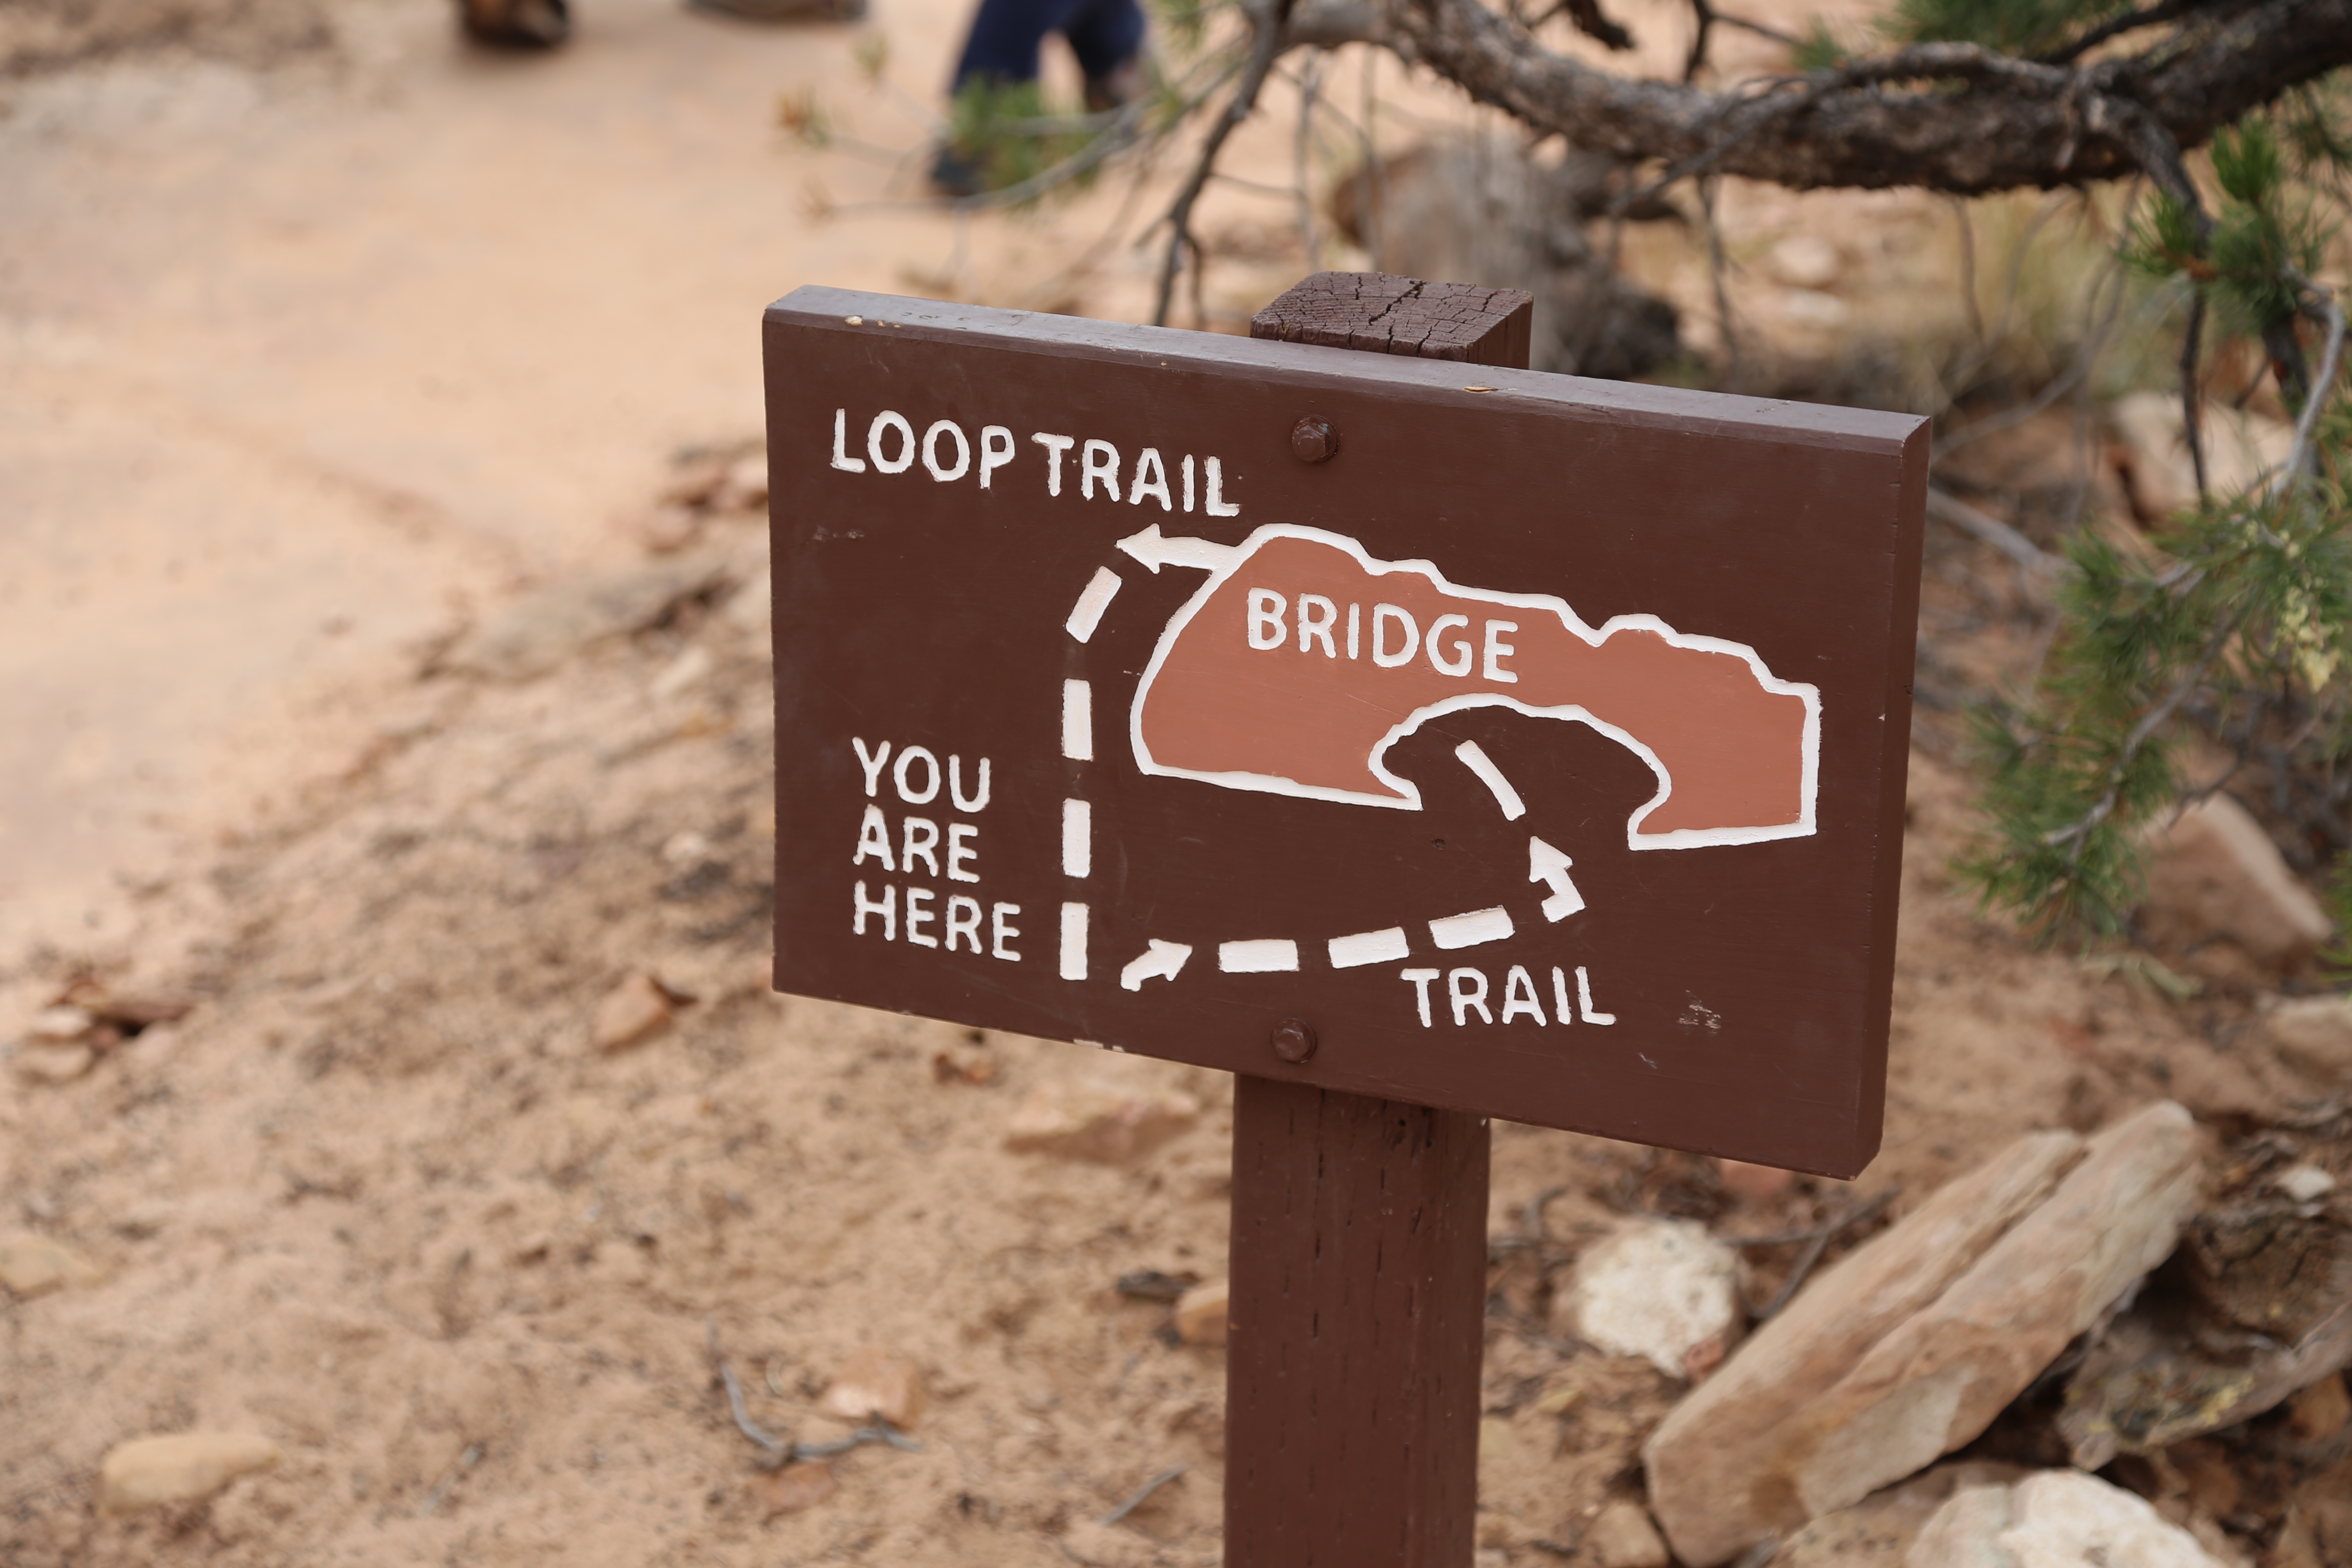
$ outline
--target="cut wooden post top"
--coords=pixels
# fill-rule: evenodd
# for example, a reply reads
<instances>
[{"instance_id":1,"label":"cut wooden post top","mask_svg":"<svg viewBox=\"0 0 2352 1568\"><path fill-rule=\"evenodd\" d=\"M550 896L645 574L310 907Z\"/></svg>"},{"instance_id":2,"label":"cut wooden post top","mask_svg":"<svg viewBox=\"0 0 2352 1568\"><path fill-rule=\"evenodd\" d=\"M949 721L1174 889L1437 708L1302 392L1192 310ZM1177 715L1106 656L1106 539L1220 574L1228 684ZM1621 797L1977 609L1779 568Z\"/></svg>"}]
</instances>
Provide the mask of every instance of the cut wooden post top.
<instances>
[{"instance_id":1,"label":"cut wooden post top","mask_svg":"<svg viewBox=\"0 0 2352 1568\"><path fill-rule=\"evenodd\" d=\"M1520 289L1423 280L1399 275L1325 271L1304 279L1252 318L1252 338L1523 369L1529 363L1533 296Z\"/></svg>"}]
</instances>

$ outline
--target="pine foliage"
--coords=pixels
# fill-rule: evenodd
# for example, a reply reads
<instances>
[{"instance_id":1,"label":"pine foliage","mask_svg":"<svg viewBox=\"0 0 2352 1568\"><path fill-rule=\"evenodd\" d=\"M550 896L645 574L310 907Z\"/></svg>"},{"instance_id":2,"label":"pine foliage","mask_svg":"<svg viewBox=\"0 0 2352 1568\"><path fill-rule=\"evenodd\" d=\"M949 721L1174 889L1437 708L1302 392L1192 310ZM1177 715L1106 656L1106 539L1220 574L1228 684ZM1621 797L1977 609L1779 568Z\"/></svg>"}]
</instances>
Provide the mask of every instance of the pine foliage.
<instances>
[{"instance_id":1,"label":"pine foliage","mask_svg":"<svg viewBox=\"0 0 2352 1568\"><path fill-rule=\"evenodd\" d=\"M1906 42L1968 42L2007 54L2032 56L2047 51L2088 27L2126 9L2120 0L1898 0L1890 31Z\"/></svg>"},{"instance_id":2,"label":"pine foliage","mask_svg":"<svg viewBox=\"0 0 2352 1568\"><path fill-rule=\"evenodd\" d=\"M2088 532L2073 541L2059 593L2061 632L2028 700L1988 707L1978 715L1990 826L1962 866L1990 903L2009 908L2037 931L2114 935L2141 896L2144 836L2187 795L2221 787L2229 775L2185 779L2179 757L2192 731L2244 759L2259 751L2274 768L2331 774L2352 765L2352 686L2346 648L2352 633L2352 503L2342 459L2352 438L2352 415L2335 396L2342 325L2331 296L2315 281L2342 205L2327 183L2343 160L2341 123L2311 94L2217 137L2210 162L2219 201L2209 217L2161 195L2144 202L2123 253L2128 266L2189 291L2218 331L2262 342L2298 430L2287 468L2239 494L2210 496L2156 534L2144 553ZM2323 384L2313 387L2306 348L2320 345Z\"/></svg>"}]
</instances>

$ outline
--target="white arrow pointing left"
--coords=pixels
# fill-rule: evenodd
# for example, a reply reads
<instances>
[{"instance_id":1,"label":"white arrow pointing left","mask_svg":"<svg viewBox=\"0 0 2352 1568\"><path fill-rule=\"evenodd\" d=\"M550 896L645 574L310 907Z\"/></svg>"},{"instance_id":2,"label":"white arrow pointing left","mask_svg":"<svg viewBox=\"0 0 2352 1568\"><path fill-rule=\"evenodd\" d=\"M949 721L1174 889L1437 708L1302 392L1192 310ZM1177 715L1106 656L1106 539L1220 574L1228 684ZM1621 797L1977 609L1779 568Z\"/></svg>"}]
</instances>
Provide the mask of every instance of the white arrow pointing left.
<instances>
[{"instance_id":1,"label":"white arrow pointing left","mask_svg":"<svg viewBox=\"0 0 2352 1568\"><path fill-rule=\"evenodd\" d=\"M1553 893L1542 902L1541 910L1549 921L1557 922L1584 909L1586 902L1568 874L1572 859L1540 838L1531 836L1529 881L1549 884Z\"/></svg>"},{"instance_id":2,"label":"white arrow pointing left","mask_svg":"<svg viewBox=\"0 0 2352 1568\"><path fill-rule=\"evenodd\" d=\"M1118 542L1117 547L1157 574L1163 565L1177 565L1213 571L1224 564L1227 560L1238 552L1238 547L1190 536L1162 537L1156 522L1139 532Z\"/></svg>"},{"instance_id":3,"label":"white arrow pointing left","mask_svg":"<svg viewBox=\"0 0 2352 1568\"><path fill-rule=\"evenodd\" d=\"M1148 938L1148 950L1126 964L1120 972L1120 985L1128 991L1139 991L1145 980L1157 977L1173 981L1192 952L1192 946Z\"/></svg>"}]
</instances>

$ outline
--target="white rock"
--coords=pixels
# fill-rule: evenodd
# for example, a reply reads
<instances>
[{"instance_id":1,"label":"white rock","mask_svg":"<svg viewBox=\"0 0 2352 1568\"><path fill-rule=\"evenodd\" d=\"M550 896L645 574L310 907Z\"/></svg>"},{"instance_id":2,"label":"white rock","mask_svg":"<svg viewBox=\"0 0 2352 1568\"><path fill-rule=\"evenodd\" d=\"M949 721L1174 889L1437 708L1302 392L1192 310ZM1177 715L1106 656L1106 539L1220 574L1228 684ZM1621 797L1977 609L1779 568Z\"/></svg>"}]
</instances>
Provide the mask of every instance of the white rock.
<instances>
[{"instance_id":1,"label":"white rock","mask_svg":"<svg viewBox=\"0 0 2352 1568\"><path fill-rule=\"evenodd\" d=\"M2015 1557L1998 1539L2013 1521L2010 1487L2005 1486L1966 1487L1956 1491L1922 1526L1904 1558L1904 1568L2016 1568Z\"/></svg>"},{"instance_id":2,"label":"white rock","mask_svg":"<svg viewBox=\"0 0 2352 1568\"><path fill-rule=\"evenodd\" d=\"M79 1006L61 1005L47 1008L34 1017L26 1031L28 1038L46 1043L67 1043L79 1040L94 1028L98 1019L91 1014Z\"/></svg>"},{"instance_id":3,"label":"white rock","mask_svg":"<svg viewBox=\"0 0 2352 1568\"><path fill-rule=\"evenodd\" d=\"M1578 1259L1573 1285L1565 1299L1567 1326L1573 1335L1613 1354L1643 1356L1670 1377L1689 1378L1694 1353L1719 1352L1727 1346L1740 1321L1737 1286L1738 1260L1736 1252L1693 1221L1646 1219L1628 1223L1589 1249Z\"/></svg>"},{"instance_id":4,"label":"white rock","mask_svg":"<svg viewBox=\"0 0 2352 1568\"><path fill-rule=\"evenodd\" d=\"M688 867L698 865L709 858L712 847L706 836L693 829L684 829L673 835L664 842L660 853L665 862L673 866Z\"/></svg>"},{"instance_id":5,"label":"white rock","mask_svg":"<svg viewBox=\"0 0 2352 1568\"><path fill-rule=\"evenodd\" d=\"M248 1432L198 1432L146 1436L117 1446L102 1460L98 1500L101 1512L119 1513L158 1505L201 1500L221 1490L239 1476L276 1466L281 1457L278 1448L266 1437Z\"/></svg>"},{"instance_id":6,"label":"white rock","mask_svg":"<svg viewBox=\"0 0 2352 1568\"><path fill-rule=\"evenodd\" d=\"M2163 1520L2145 1500L2077 1469L2039 1471L2011 1489L1976 1488L1959 1490L1923 1528L1905 1561L1907 1568L2223 1568L2189 1532Z\"/></svg>"},{"instance_id":7,"label":"white rock","mask_svg":"<svg viewBox=\"0 0 2352 1568\"><path fill-rule=\"evenodd\" d=\"M2298 1203L2313 1202L2333 1190L2336 1184L2333 1175L2311 1164L2297 1164L2279 1173L2272 1178L2273 1184L2283 1194Z\"/></svg>"},{"instance_id":8,"label":"white rock","mask_svg":"<svg viewBox=\"0 0 2352 1568\"><path fill-rule=\"evenodd\" d=\"M1972 1460L1941 1464L1878 1492L1848 1508L1818 1517L1782 1540L1770 1568L1901 1568L1907 1552L1931 1518L1958 1489L1990 1488L2001 1501L2005 1523L2007 1489L2028 1472L2018 1467L1989 1461Z\"/></svg>"}]
</instances>

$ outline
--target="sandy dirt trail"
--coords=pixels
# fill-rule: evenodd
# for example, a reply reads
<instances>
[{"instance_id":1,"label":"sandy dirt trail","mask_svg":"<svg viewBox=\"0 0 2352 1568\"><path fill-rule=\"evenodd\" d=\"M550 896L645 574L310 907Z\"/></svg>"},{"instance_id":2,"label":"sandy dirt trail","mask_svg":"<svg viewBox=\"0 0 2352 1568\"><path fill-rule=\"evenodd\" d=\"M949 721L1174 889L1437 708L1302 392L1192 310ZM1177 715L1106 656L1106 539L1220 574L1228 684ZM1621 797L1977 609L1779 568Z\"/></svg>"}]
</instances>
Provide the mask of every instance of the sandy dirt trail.
<instances>
[{"instance_id":1,"label":"sandy dirt trail","mask_svg":"<svg viewBox=\"0 0 2352 1568\"><path fill-rule=\"evenodd\" d=\"M954 0L885 0L869 26L759 26L686 13L671 0L585 0L574 45L549 58L499 58L463 47L438 0L372 0L337 13L335 57L275 71L152 57L0 87L0 943L108 936L115 875L150 867L183 830L284 785L341 721L331 697L341 679L402 656L515 584L626 548L607 526L621 500L645 498L673 447L758 430L758 313L766 301L811 279L911 292L901 274L938 266L952 247L951 219L919 210L813 224L803 188L814 176L840 202L881 196L893 172L879 162L803 153L773 126L778 94L799 83L858 89L850 52L861 30L890 37L895 79L937 84L962 21ZM898 148L922 144L919 109L856 91L865 132Z\"/></svg>"}]
</instances>

